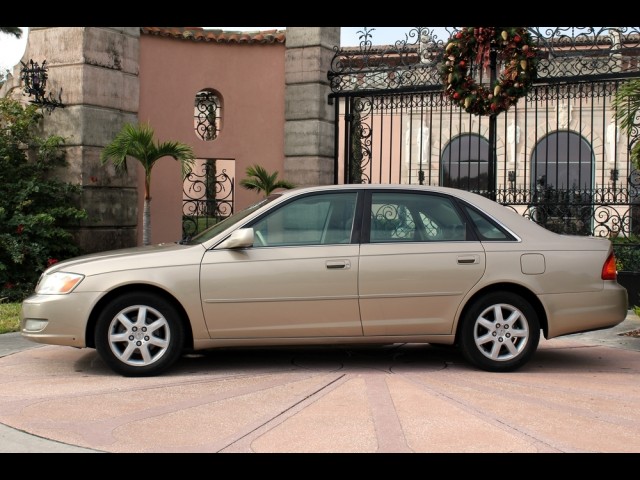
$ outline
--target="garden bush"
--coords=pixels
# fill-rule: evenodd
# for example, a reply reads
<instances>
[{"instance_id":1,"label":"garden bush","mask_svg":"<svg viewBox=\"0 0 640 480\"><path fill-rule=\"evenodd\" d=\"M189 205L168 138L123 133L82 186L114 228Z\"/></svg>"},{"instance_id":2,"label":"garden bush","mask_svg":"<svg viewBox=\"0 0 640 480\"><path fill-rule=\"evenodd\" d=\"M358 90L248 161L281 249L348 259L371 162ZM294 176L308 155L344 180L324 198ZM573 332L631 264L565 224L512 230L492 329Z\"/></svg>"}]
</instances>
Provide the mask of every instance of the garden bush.
<instances>
[{"instance_id":1,"label":"garden bush","mask_svg":"<svg viewBox=\"0 0 640 480\"><path fill-rule=\"evenodd\" d=\"M11 302L20 301L32 292L41 273L49 266L59 261L81 253L70 230L86 217L86 213L79 205L81 187L55 179L56 169L63 168L66 164L63 147L64 139L58 136L42 136L40 126L43 113L34 105L24 105L12 99L2 98L0 102L0 299Z\"/></svg>"},{"instance_id":2,"label":"garden bush","mask_svg":"<svg viewBox=\"0 0 640 480\"><path fill-rule=\"evenodd\" d=\"M619 236L613 239L612 238L616 259L616 264L618 271L633 272L640 272L640 238L635 235L630 235L629 237Z\"/></svg>"}]
</instances>

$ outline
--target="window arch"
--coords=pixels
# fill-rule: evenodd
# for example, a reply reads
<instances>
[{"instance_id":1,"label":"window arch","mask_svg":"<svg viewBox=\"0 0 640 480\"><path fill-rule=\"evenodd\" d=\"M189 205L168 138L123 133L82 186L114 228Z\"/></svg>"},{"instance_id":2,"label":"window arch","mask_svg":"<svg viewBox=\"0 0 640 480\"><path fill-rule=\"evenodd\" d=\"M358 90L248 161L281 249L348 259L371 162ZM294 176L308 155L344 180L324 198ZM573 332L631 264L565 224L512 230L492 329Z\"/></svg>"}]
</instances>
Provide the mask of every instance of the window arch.
<instances>
[{"instance_id":1,"label":"window arch","mask_svg":"<svg viewBox=\"0 0 640 480\"><path fill-rule=\"evenodd\" d=\"M488 171L489 151L489 142L483 137L477 134L463 134L450 141L443 151L441 159L441 185L472 191L487 191L489 187Z\"/></svg>"},{"instance_id":2,"label":"window arch","mask_svg":"<svg viewBox=\"0 0 640 480\"><path fill-rule=\"evenodd\" d=\"M211 141L216 139L222 127L222 103L218 94L214 90L208 89L203 89L196 94L194 108L194 128L197 136L204 141Z\"/></svg>"},{"instance_id":3,"label":"window arch","mask_svg":"<svg viewBox=\"0 0 640 480\"><path fill-rule=\"evenodd\" d=\"M561 233L587 235L592 231L594 218L592 188L594 173L594 155L590 144L578 133L566 130L549 133L534 146L531 161L531 185L534 192L534 220L549 230Z\"/></svg>"},{"instance_id":4,"label":"window arch","mask_svg":"<svg viewBox=\"0 0 640 480\"><path fill-rule=\"evenodd\" d=\"M593 168L594 154L590 144L578 133L569 130L550 133L540 140L534 148L532 159L532 173L531 180L533 188L570 189L591 189L593 181Z\"/></svg>"}]
</instances>

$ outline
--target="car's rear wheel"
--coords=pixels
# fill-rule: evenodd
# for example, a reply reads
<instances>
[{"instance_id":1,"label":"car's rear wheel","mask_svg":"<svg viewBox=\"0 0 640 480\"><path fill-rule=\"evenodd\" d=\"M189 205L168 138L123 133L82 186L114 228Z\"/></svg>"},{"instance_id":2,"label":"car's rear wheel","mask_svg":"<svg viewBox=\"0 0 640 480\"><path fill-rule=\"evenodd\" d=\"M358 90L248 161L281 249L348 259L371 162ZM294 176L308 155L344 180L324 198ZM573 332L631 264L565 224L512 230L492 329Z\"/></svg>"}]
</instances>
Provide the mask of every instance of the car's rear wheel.
<instances>
[{"instance_id":1,"label":"car's rear wheel","mask_svg":"<svg viewBox=\"0 0 640 480\"><path fill-rule=\"evenodd\" d=\"M464 318L460 333L460 344L463 356L471 363L484 370L498 372L515 370L527 363L537 349L540 337L540 325L538 317L533 307L522 297L511 292L494 292L479 299L471 306Z\"/></svg>"},{"instance_id":2,"label":"car's rear wheel","mask_svg":"<svg viewBox=\"0 0 640 480\"><path fill-rule=\"evenodd\" d=\"M103 360L116 372L125 376L152 376L163 372L176 362L182 353L184 338L184 332L179 313L173 305L158 295L147 293L129 293L119 297L106 306L96 322L95 341L96 349Z\"/></svg>"}]
</instances>

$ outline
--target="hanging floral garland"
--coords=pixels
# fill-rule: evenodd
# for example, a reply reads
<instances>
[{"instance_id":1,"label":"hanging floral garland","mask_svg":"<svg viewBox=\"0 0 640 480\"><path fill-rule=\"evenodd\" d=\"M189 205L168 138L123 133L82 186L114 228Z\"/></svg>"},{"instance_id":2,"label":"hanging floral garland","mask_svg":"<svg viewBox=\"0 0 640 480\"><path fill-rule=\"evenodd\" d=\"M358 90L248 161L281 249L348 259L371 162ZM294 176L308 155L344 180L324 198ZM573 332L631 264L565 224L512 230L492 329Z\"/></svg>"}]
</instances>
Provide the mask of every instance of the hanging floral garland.
<instances>
[{"instance_id":1,"label":"hanging floral garland","mask_svg":"<svg viewBox=\"0 0 640 480\"><path fill-rule=\"evenodd\" d=\"M449 39L445 48L445 56L441 68L444 85L444 94L467 112L478 115L496 115L506 110L527 93L537 75L536 67L537 63L536 52L531 36L525 27L465 27ZM492 43L496 51L498 64L504 67L492 87L488 88L476 82L469 74L469 68L472 62L486 70L489 65Z\"/></svg>"}]
</instances>

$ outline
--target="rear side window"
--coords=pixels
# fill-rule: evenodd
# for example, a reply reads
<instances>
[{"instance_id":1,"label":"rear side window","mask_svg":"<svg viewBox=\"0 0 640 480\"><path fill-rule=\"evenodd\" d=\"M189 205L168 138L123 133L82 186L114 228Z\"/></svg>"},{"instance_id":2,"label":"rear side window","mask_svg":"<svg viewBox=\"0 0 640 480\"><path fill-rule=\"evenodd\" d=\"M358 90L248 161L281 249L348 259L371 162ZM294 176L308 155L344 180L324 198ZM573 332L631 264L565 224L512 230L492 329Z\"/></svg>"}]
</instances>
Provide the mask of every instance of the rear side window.
<instances>
[{"instance_id":1,"label":"rear side window","mask_svg":"<svg viewBox=\"0 0 640 480\"><path fill-rule=\"evenodd\" d=\"M450 241L468 241L466 220L455 206L452 200L444 196L427 194L420 192L405 193L401 192L373 192L371 199L371 220L370 243Z\"/></svg>"},{"instance_id":2,"label":"rear side window","mask_svg":"<svg viewBox=\"0 0 640 480\"><path fill-rule=\"evenodd\" d=\"M466 205L462 206L474 225L477 235L481 241L515 241L516 239L507 231L497 223L488 217L476 210Z\"/></svg>"}]
</instances>

